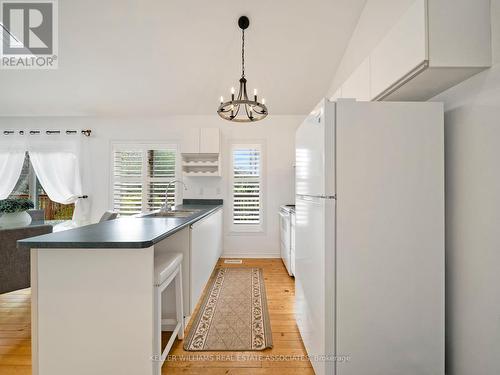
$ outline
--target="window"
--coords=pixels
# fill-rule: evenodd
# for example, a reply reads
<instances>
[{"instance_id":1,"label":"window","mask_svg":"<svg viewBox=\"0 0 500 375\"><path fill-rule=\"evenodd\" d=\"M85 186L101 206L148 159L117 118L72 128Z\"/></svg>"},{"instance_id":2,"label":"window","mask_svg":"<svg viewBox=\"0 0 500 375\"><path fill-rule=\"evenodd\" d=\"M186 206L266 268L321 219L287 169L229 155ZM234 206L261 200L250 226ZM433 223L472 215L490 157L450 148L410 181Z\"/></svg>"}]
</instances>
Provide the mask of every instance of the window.
<instances>
[{"instance_id":1,"label":"window","mask_svg":"<svg viewBox=\"0 0 500 375\"><path fill-rule=\"evenodd\" d=\"M232 147L232 216L233 230L238 231L262 231L262 154L260 145L243 145L239 144Z\"/></svg>"},{"instance_id":2,"label":"window","mask_svg":"<svg viewBox=\"0 0 500 375\"><path fill-rule=\"evenodd\" d=\"M112 197L114 210L125 216L160 209L165 201L165 192L168 183L176 178L177 172L176 156L177 148L173 145L114 145L113 150L113 180ZM176 205L176 186L171 185L168 192L170 205Z\"/></svg>"},{"instance_id":3,"label":"window","mask_svg":"<svg viewBox=\"0 0 500 375\"><path fill-rule=\"evenodd\" d=\"M26 153L24 162L21 174L17 183L9 198L26 198L32 200L36 209L43 209L45 212L45 220L71 220L73 215L74 208L74 204L65 205L51 201L41 185L35 173L30 161L29 154Z\"/></svg>"}]
</instances>

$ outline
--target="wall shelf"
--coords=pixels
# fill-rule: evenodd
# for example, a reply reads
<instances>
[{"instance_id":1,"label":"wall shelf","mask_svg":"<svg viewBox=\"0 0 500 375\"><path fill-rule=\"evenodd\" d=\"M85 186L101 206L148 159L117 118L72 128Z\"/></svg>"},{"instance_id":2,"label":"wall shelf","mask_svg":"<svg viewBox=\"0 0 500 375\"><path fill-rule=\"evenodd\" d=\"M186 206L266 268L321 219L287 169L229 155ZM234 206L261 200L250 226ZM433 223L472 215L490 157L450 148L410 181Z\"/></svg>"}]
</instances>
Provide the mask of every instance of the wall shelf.
<instances>
[{"instance_id":1,"label":"wall shelf","mask_svg":"<svg viewBox=\"0 0 500 375\"><path fill-rule=\"evenodd\" d=\"M183 162L183 167L218 167L219 164L218 161L191 161L187 162Z\"/></svg>"},{"instance_id":2,"label":"wall shelf","mask_svg":"<svg viewBox=\"0 0 500 375\"><path fill-rule=\"evenodd\" d=\"M183 172L183 175L186 177L220 177L220 173L217 171L193 171L191 172Z\"/></svg>"},{"instance_id":3,"label":"wall shelf","mask_svg":"<svg viewBox=\"0 0 500 375\"><path fill-rule=\"evenodd\" d=\"M184 177L217 177L221 176L220 159L219 161L220 155L218 154L182 154L182 169Z\"/></svg>"}]
</instances>

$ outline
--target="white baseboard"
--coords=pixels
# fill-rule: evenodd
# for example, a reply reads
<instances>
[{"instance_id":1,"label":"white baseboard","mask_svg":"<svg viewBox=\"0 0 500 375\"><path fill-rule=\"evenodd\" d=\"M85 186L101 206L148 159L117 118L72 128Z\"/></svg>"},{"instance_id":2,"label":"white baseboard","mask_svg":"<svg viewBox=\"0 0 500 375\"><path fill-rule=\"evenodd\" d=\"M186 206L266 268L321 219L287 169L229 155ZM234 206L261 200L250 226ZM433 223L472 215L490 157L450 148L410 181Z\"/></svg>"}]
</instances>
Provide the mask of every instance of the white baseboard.
<instances>
[{"instance_id":1,"label":"white baseboard","mask_svg":"<svg viewBox=\"0 0 500 375\"><path fill-rule=\"evenodd\" d=\"M262 258L271 259L280 258L280 254L272 253L268 254L248 253L238 253L224 252L221 257L222 258L248 258L255 259Z\"/></svg>"},{"instance_id":2,"label":"white baseboard","mask_svg":"<svg viewBox=\"0 0 500 375\"><path fill-rule=\"evenodd\" d=\"M165 318L161 320L162 331L172 332L175 328L177 324L177 320L173 318ZM185 327L186 327L190 320L191 316L186 316L184 319L184 323Z\"/></svg>"},{"instance_id":3,"label":"white baseboard","mask_svg":"<svg viewBox=\"0 0 500 375\"><path fill-rule=\"evenodd\" d=\"M162 331L172 332L175 328L177 325L177 321L176 319L172 319L168 318L166 319L162 319L161 323L162 329Z\"/></svg>"}]
</instances>

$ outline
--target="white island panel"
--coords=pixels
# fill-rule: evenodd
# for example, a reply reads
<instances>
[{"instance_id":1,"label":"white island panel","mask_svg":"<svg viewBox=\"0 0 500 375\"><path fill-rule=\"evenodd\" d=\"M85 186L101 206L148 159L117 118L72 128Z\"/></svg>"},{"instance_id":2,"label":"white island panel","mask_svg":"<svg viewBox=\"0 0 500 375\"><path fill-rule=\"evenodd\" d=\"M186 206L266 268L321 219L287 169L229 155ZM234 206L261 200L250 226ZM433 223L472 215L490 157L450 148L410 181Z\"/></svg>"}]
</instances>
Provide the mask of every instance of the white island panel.
<instances>
[{"instance_id":1,"label":"white island panel","mask_svg":"<svg viewBox=\"0 0 500 375\"><path fill-rule=\"evenodd\" d=\"M154 248L140 249L32 249L32 282L33 304L32 322L33 336L33 374L46 375L67 375L152 374L153 368L151 359L153 347L153 278Z\"/></svg>"}]
</instances>

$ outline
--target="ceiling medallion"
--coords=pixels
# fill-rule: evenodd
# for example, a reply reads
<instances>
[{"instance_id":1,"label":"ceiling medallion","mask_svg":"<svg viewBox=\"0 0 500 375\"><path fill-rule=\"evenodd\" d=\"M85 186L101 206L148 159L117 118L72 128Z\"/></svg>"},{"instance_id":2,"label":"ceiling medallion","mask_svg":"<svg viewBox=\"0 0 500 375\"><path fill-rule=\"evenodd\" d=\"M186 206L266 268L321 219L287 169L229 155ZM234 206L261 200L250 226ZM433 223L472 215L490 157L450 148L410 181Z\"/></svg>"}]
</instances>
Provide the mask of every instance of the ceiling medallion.
<instances>
[{"instance_id":1,"label":"ceiling medallion","mask_svg":"<svg viewBox=\"0 0 500 375\"><path fill-rule=\"evenodd\" d=\"M221 96L219 106L217 112L223 119L234 122L254 122L264 119L268 114L268 110L265 104L265 98L259 103L257 96L257 89L254 90L253 100L250 100L247 93L247 81L245 77L245 29L247 29L250 23L249 19L245 16L241 16L238 21L238 25L242 31L242 74L239 83L238 95L235 98L235 89L231 88L231 100L224 102L224 98Z\"/></svg>"}]
</instances>

